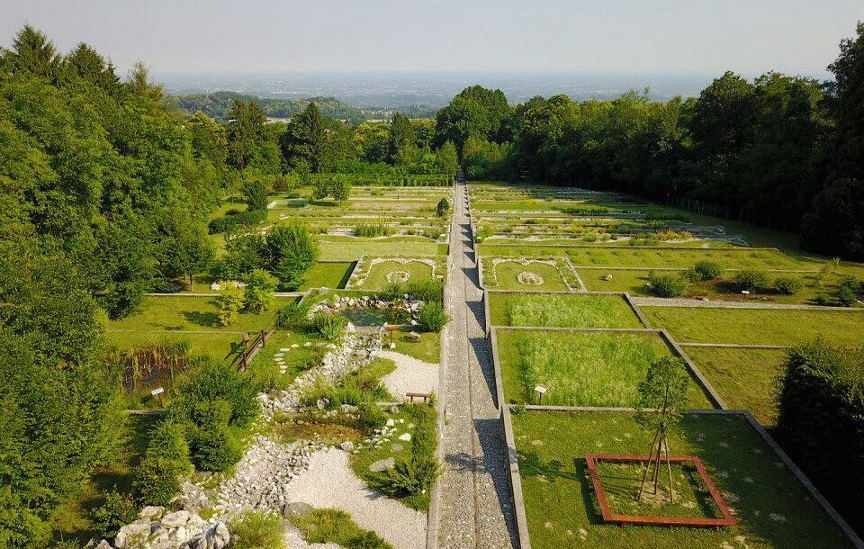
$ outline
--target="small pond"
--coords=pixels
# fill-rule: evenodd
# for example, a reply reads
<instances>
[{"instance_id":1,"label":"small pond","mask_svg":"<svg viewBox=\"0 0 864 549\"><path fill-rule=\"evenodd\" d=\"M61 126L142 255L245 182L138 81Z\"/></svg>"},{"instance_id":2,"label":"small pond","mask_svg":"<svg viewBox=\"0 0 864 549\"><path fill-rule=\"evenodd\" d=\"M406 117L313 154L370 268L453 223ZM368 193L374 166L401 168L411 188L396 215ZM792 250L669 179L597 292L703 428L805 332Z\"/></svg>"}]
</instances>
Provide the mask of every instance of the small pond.
<instances>
[{"instance_id":1,"label":"small pond","mask_svg":"<svg viewBox=\"0 0 864 549\"><path fill-rule=\"evenodd\" d=\"M406 321L404 316L390 309L383 310L358 307L351 307L340 311L353 325L360 327L378 327L382 326L386 323L391 324L400 324Z\"/></svg>"}]
</instances>

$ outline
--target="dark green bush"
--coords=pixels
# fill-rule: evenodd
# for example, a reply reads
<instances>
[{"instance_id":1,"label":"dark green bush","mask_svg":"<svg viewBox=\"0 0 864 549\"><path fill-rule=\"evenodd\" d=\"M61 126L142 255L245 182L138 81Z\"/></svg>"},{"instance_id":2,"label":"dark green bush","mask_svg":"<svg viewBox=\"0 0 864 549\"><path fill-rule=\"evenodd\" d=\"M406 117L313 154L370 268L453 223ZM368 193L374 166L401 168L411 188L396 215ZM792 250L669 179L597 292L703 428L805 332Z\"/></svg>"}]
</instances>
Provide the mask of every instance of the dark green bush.
<instances>
[{"instance_id":1,"label":"dark green bush","mask_svg":"<svg viewBox=\"0 0 864 549\"><path fill-rule=\"evenodd\" d=\"M234 231L239 228L250 227L257 225L265 221L267 217L267 209L262 210L257 210L241 212L237 212L233 213L227 212L225 216L211 220L208 226L208 230L209 234L225 233Z\"/></svg>"},{"instance_id":2,"label":"dark green bush","mask_svg":"<svg viewBox=\"0 0 864 549\"><path fill-rule=\"evenodd\" d=\"M448 213L450 209L450 205L448 200L446 198L442 198L439 202L436 207L436 213L438 217L445 217Z\"/></svg>"},{"instance_id":3,"label":"dark green bush","mask_svg":"<svg viewBox=\"0 0 864 549\"><path fill-rule=\"evenodd\" d=\"M775 279L774 284L775 289L780 293L786 295L794 295L802 289L803 285L799 278L780 276Z\"/></svg>"},{"instance_id":4,"label":"dark green bush","mask_svg":"<svg viewBox=\"0 0 864 549\"><path fill-rule=\"evenodd\" d=\"M196 407L200 404L220 400L225 401L230 409L230 418L228 422L230 426L243 428L249 426L257 417L260 411L260 405L257 398L257 389L252 378L241 373L226 364L213 362L206 365L187 381L181 384L179 398L175 399L169 411L170 415L181 421L195 420Z\"/></svg>"},{"instance_id":5,"label":"dark green bush","mask_svg":"<svg viewBox=\"0 0 864 549\"><path fill-rule=\"evenodd\" d=\"M793 349L789 353L778 403L779 412L777 430L785 450L855 529L864 527L864 514L860 513L860 497L864 490L864 427L864 348L851 349L831 346L820 340Z\"/></svg>"},{"instance_id":6,"label":"dark green bush","mask_svg":"<svg viewBox=\"0 0 864 549\"><path fill-rule=\"evenodd\" d=\"M734 278L735 286L738 291L752 291L767 287L769 282L769 277L767 273L763 271L753 270L745 270L737 273Z\"/></svg>"},{"instance_id":7,"label":"dark green bush","mask_svg":"<svg viewBox=\"0 0 864 549\"><path fill-rule=\"evenodd\" d=\"M384 220L379 220L377 221L361 222L356 225L354 229L354 234L358 237L373 238L383 236L388 236L392 235L394 231L392 227Z\"/></svg>"},{"instance_id":8,"label":"dark green bush","mask_svg":"<svg viewBox=\"0 0 864 549\"><path fill-rule=\"evenodd\" d=\"M358 424L360 428L369 431L381 428L386 422L388 417L385 411L379 406L372 402L364 402L359 405L358 411L359 415Z\"/></svg>"},{"instance_id":9,"label":"dark green bush","mask_svg":"<svg viewBox=\"0 0 864 549\"><path fill-rule=\"evenodd\" d=\"M401 458L397 460L393 468L383 471L380 478L379 489L387 495L395 497L402 497L416 495L430 490L440 470L440 466L434 457L412 455L408 460Z\"/></svg>"},{"instance_id":10,"label":"dark green bush","mask_svg":"<svg viewBox=\"0 0 864 549\"><path fill-rule=\"evenodd\" d=\"M140 503L148 505L167 506L181 488L180 478L184 473L183 466L174 460L156 455L145 456L135 469L132 482L133 492Z\"/></svg>"},{"instance_id":11,"label":"dark green bush","mask_svg":"<svg viewBox=\"0 0 864 549\"><path fill-rule=\"evenodd\" d=\"M720 265L714 262L708 261L701 261L696 263L693 270L698 273L701 281L714 280L720 278L722 271L722 269Z\"/></svg>"},{"instance_id":12,"label":"dark green bush","mask_svg":"<svg viewBox=\"0 0 864 549\"><path fill-rule=\"evenodd\" d=\"M653 292L660 297L668 298L677 297L683 294L688 287L689 281L679 273L658 273L652 270L649 274L649 281Z\"/></svg>"},{"instance_id":13,"label":"dark green bush","mask_svg":"<svg viewBox=\"0 0 864 549\"><path fill-rule=\"evenodd\" d=\"M836 292L837 299L842 306L849 307L853 306L857 302L859 294L864 293L864 285L853 276L848 276L843 278Z\"/></svg>"},{"instance_id":14,"label":"dark green bush","mask_svg":"<svg viewBox=\"0 0 864 549\"><path fill-rule=\"evenodd\" d=\"M122 494L115 489L107 493L105 502L99 507L94 510L91 515L91 520L93 528L101 537L109 539L115 537L121 527L134 521L137 517L137 511L134 503L131 497L127 494Z\"/></svg>"},{"instance_id":15,"label":"dark green bush","mask_svg":"<svg viewBox=\"0 0 864 549\"><path fill-rule=\"evenodd\" d=\"M193 452L192 456L197 468L206 471L219 472L224 471L239 461L243 454L241 445L227 424L221 423L205 423L197 428L193 446Z\"/></svg>"},{"instance_id":16,"label":"dark green bush","mask_svg":"<svg viewBox=\"0 0 864 549\"><path fill-rule=\"evenodd\" d=\"M440 332L447 323L451 320L451 316L445 312L441 304L433 301L422 304L418 312L418 320L421 330L428 332Z\"/></svg>"}]
</instances>

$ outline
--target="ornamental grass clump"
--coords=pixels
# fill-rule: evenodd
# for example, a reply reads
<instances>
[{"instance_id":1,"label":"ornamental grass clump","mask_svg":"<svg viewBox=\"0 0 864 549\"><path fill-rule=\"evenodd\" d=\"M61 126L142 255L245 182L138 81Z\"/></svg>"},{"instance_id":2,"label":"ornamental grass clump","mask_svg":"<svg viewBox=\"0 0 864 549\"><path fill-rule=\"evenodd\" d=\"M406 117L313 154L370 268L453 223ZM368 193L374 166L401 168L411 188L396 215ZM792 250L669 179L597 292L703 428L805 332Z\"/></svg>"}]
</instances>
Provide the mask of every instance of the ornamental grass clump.
<instances>
[{"instance_id":1,"label":"ornamental grass clump","mask_svg":"<svg viewBox=\"0 0 864 549\"><path fill-rule=\"evenodd\" d=\"M669 298L682 296L689 284L688 279L679 273L658 273L652 270L649 274L649 281L652 291L660 297Z\"/></svg>"}]
</instances>

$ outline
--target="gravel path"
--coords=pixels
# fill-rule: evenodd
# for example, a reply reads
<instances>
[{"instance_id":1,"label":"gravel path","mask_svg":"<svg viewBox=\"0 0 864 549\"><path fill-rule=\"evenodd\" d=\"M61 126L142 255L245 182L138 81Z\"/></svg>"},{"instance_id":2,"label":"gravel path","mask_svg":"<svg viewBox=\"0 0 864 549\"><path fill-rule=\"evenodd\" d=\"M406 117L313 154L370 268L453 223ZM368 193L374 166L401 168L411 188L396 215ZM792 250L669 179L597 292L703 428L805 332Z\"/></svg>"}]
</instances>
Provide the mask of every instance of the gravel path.
<instances>
[{"instance_id":1,"label":"gravel path","mask_svg":"<svg viewBox=\"0 0 864 549\"><path fill-rule=\"evenodd\" d=\"M378 357L394 361L397 368L391 373L384 377L382 381L390 394L403 401L407 392L416 392L427 393L438 392L439 365L424 362L412 357L393 351L383 350L378 352Z\"/></svg>"},{"instance_id":2,"label":"gravel path","mask_svg":"<svg viewBox=\"0 0 864 549\"><path fill-rule=\"evenodd\" d=\"M493 367L484 328L482 292L478 286L478 273L467 206L468 196L466 186L462 182L457 188L454 199L454 216L450 233L450 269L445 298L446 306L453 319L448 328L448 343L446 401L446 423L444 429L444 472L440 484L439 547L444 548L473 548L493 549L514 547L516 541L505 447L500 422L500 413L495 401L496 392Z\"/></svg>"},{"instance_id":3,"label":"gravel path","mask_svg":"<svg viewBox=\"0 0 864 549\"><path fill-rule=\"evenodd\" d=\"M674 298L635 297L631 297L631 301L638 306L671 307L693 307L722 308L757 309L786 310L815 310L838 311L857 311L857 309L846 309L835 307L800 304L787 304L752 301L698 300L700 299Z\"/></svg>"},{"instance_id":4,"label":"gravel path","mask_svg":"<svg viewBox=\"0 0 864 549\"><path fill-rule=\"evenodd\" d=\"M427 514L411 509L399 502L381 495L369 488L350 468L348 454L338 449L332 448L317 452L311 457L309 469L293 481L290 487L289 500L293 502L304 502L316 508L336 508L350 513L354 521L363 528L374 531L397 549L426 549Z\"/></svg>"}]
</instances>

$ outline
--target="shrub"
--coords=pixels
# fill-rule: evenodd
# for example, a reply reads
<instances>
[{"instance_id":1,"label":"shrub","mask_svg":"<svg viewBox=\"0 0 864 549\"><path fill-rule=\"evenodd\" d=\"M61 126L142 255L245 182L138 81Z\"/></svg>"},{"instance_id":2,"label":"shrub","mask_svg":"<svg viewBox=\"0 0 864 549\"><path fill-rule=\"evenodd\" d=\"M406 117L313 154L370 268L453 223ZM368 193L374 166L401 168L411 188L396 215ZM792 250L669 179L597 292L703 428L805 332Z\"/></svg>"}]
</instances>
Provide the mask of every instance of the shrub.
<instances>
[{"instance_id":1,"label":"shrub","mask_svg":"<svg viewBox=\"0 0 864 549\"><path fill-rule=\"evenodd\" d=\"M257 510L255 511L248 511L230 522L229 527L232 537L232 547L235 549L284 548L283 540L285 527L282 518L272 513Z\"/></svg>"},{"instance_id":2,"label":"shrub","mask_svg":"<svg viewBox=\"0 0 864 549\"><path fill-rule=\"evenodd\" d=\"M198 469L206 471L219 472L224 471L239 461L243 454L241 446L227 424L213 423L206 423L197 428L193 448L193 459Z\"/></svg>"},{"instance_id":3,"label":"shrub","mask_svg":"<svg viewBox=\"0 0 864 549\"><path fill-rule=\"evenodd\" d=\"M737 273L734 278L735 286L739 291L752 291L758 289L768 287L769 278L768 274L763 271L753 270L745 270Z\"/></svg>"},{"instance_id":4,"label":"shrub","mask_svg":"<svg viewBox=\"0 0 864 549\"><path fill-rule=\"evenodd\" d=\"M442 281L436 278L430 278L421 280L411 280L405 284L391 284L385 292L385 299L396 299L405 294L407 294L415 299L425 302L433 302L442 303L444 285Z\"/></svg>"},{"instance_id":5,"label":"shrub","mask_svg":"<svg viewBox=\"0 0 864 549\"><path fill-rule=\"evenodd\" d=\"M678 273L659 273L652 271L649 274L649 280L653 292L661 297L668 298L677 297L683 294L688 285L688 281L685 277Z\"/></svg>"},{"instance_id":6,"label":"shrub","mask_svg":"<svg viewBox=\"0 0 864 549\"><path fill-rule=\"evenodd\" d=\"M234 211L235 213L227 212L225 216L214 219L209 222L208 229L208 234L224 233L234 231L240 228L251 227L259 224L266 220L267 216L267 209L242 212Z\"/></svg>"},{"instance_id":7,"label":"shrub","mask_svg":"<svg viewBox=\"0 0 864 549\"><path fill-rule=\"evenodd\" d=\"M167 506L181 488L180 478L184 473L180 464L173 460L163 457L153 455L144 457L134 471L132 482L133 493L139 502L146 505Z\"/></svg>"},{"instance_id":8,"label":"shrub","mask_svg":"<svg viewBox=\"0 0 864 549\"><path fill-rule=\"evenodd\" d=\"M431 228L423 231L423 236L424 236L433 240L438 240L444 233L443 229L437 228Z\"/></svg>"},{"instance_id":9,"label":"shrub","mask_svg":"<svg viewBox=\"0 0 864 549\"><path fill-rule=\"evenodd\" d=\"M429 490L437 477L440 467L435 457L413 455L409 460L400 458L396 462L394 467L382 472L379 482L379 489L388 496L399 497L411 496L423 493Z\"/></svg>"},{"instance_id":10,"label":"shrub","mask_svg":"<svg viewBox=\"0 0 864 549\"><path fill-rule=\"evenodd\" d=\"M244 303L244 295L243 290L237 287L234 283L221 281L222 289L216 299L218 313L219 325L227 327L235 320Z\"/></svg>"},{"instance_id":11,"label":"shrub","mask_svg":"<svg viewBox=\"0 0 864 549\"><path fill-rule=\"evenodd\" d=\"M358 412L359 415L358 422L359 427L365 430L370 431L379 428L386 423L388 417L385 411L381 409L381 407L372 402L364 402L359 405Z\"/></svg>"},{"instance_id":12,"label":"shrub","mask_svg":"<svg viewBox=\"0 0 864 549\"><path fill-rule=\"evenodd\" d=\"M702 281L713 280L720 278L722 271L722 269L720 265L714 262L708 261L701 261L696 263L693 270L697 273Z\"/></svg>"},{"instance_id":13,"label":"shrub","mask_svg":"<svg viewBox=\"0 0 864 549\"><path fill-rule=\"evenodd\" d=\"M451 316L445 312L441 304L437 302L431 301L423 304L420 308L418 314L418 319L421 329L427 332L440 332L447 323L451 320Z\"/></svg>"},{"instance_id":14,"label":"shrub","mask_svg":"<svg viewBox=\"0 0 864 549\"><path fill-rule=\"evenodd\" d=\"M91 517L93 528L101 537L110 539L116 536L122 526L132 522L137 518L137 512L133 500L128 495L119 493L116 488L107 493L105 502L99 507L92 512Z\"/></svg>"},{"instance_id":15,"label":"shrub","mask_svg":"<svg viewBox=\"0 0 864 549\"><path fill-rule=\"evenodd\" d=\"M379 221L361 222L356 225L354 229L354 233L356 237L373 238L383 236L389 236L393 233L393 229L385 220L377 220Z\"/></svg>"},{"instance_id":16,"label":"shrub","mask_svg":"<svg viewBox=\"0 0 864 549\"><path fill-rule=\"evenodd\" d=\"M278 311L276 317L278 326L284 328L295 329L306 326L309 321L309 312L312 306L312 301L302 299L289 304Z\"/></svg>"},{"instance_id":17,"label":"shrub","mask_svg":"<svg viewBox=\"0 0 864 549\"><path fill-rule=\"evenodd\" d=\"M226 364L214 362L207 364L180 386L180 396L172 401L168 416L179 421L193 421L197 423L201 413L198 408L199 404L220 400L227 403L230 413L228 421L229 425L242 428L247 427L254 421L260 411L260 407L257 397L257 389L252 378L243 374Z\"/></svg>"},{"instance_id":18,"label":"shrub","mask_svg":"<svg viewBox=\"0 0 864 549\"><path fill-rule=\"evenodd\" d=\"M864 430L864 347L853 350L832 346L818 340L789 351L778 404L779 412L777 430L784 448L826 497L847 517L858 521L850 525L854 528L864 527L864 516L860 512L860 496L864 491Z\"/></svg>"},{"instance_id":19,"label":"shrub","mask_svg":"<svg viewBox=\"0 0 864 549\"><path fill-rule=\"evenodd\" d=\"M339 339L348 323L348 319L337 313L332 313L318 312L313 319L312 324L316 331L326 340L332 342Z\"/></svg>"},{"instance_id":20,"label":"shrub","mask_svg":"<svg viewBox=\"0 0 864 549\"><path fill-rule=\"evenodd\" d=\"M843 278L836 292L837 299L842 306L849 307L853 306L857 302L858 296L864 289L864 285L853 276L848 276Z\"/></svg>"},{"instance_id":21,"label":"shrub","mask_svg":"<svg viewBox=\"0 0 864 549\"><path fill-rule=\"evenodd\" d=\"M825 293L821 293L816 298L816 303L821 306L832 306L833 304L831 296Z\"/></svg>"},{"instance_id":22,"label":"shrub","mask_svg":"<svg viewBox=\"0 0 864 549\"><path fill-rule=\"evenodd\" d=\"M271 189L267 181L262 177L252 174L247 175L251 175L243 184L243 196L248 206L249 211L266 210L268 205L268 199ZM248 174L244 172L244 177Z\"/></svg>"},{"instance_id":23,"label":"shrub","mask_svg":"<svg viewBox=\"0 0 864 549\"><path fill-rule=\"evenodd\" d=\"M782 276L776 278L774 282L774 287L780 294L789 295L794 295L802 289L803 285L800 280L793 277L786 277Z\"/></svg>"},{"instance_id":24,"label":"shrub","mask_svg":"<svg viewBox=\"0 0 864 549\"><path fill-rule=\"evenodd\" d=\"M449 201L445 198L442 198L438 203L436 207L436 213L438 217L445 217L449 213L450 207Z\"/></svg>"},{"instance_id":25,"label":"shrub","mask_svg":"<svg viewBox=\"0 0 864 549\"><path fill-rule=\"evenodd\" d=\"M273 299L273 292L276 288L278 280L266 271L262 269L254 269L246 278L246 286L244 289L244 308L250 312L257 313L269 309Z\"/></svg>"}]
</instances>

